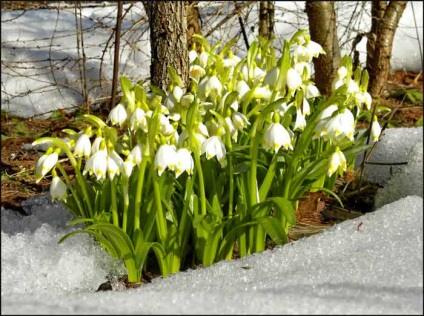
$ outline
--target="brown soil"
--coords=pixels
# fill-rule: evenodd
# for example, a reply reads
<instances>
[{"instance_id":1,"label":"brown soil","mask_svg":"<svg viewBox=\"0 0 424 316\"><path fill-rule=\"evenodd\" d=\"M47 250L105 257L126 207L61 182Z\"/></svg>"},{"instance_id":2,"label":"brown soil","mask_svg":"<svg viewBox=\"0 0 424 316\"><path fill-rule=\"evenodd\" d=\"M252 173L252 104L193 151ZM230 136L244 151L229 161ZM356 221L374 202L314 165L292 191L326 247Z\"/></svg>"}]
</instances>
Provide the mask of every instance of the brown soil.
<instances>
[{"instance_id":1,"label":"brown soil","mask_svg":"<svg viewBox=\"0 0 424 316\"><path fill-rule=\"evenodd\" d=\"M64 136L62 129L67 128L76 128L79 124L74 116L59 110L52 118L43 120L35 119L25 119L14 117L2 112L1 123L1 205L9 209L13 209L19 212L23 212L21 204L25 199L47 191L50 183L49 177L35 184L34 169L36 161L44 153L40 152L25 150L23 146L42 136ZM354 194L358 189L353 186L354 181L348 179L351 175L347 175L346 179L339 179L338 190L345 190L340 196L346 208L344 211L334 199L318 192L313 194L300 204L300 210L298 216L298 226L312 227L331 225L335 222L372 210L373 197L377 189L376 185L368 184L368 187L362 188L361 194ZM392 109L389 127L405 127L416 126L423 117L423 107L422 100L418 103L412 103L404 92L413 89L422 93L422 75L400 71L394 74L387 83L386 96L380 100L380 104ZM382 114L382 118L388 120L387 114ZM367 122L361 122L362 125L367 126Z\"/></svg>"}]
</instances>

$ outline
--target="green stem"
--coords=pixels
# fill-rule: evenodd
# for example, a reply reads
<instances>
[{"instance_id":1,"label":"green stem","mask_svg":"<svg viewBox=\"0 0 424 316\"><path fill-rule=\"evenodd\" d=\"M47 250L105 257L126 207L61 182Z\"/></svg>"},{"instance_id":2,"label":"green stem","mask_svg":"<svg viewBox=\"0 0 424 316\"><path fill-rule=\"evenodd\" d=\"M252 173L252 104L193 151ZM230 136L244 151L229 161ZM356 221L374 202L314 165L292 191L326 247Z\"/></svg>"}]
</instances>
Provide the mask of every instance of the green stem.
<instances>
[{"instance_id":1,"label":"green stem","mask_svg":"<svg viewBox=\"0 0 424 316\"><path fill-rule=\"evenodd\" d=\"M60 171L64 178L68 188L70 189L75 200L78 206L80 213L79 215L85 218L87 217L87 215L84 208L81 204L78 194L72 185L63 166L58 163L56 166Z\"/></svg>"},{"instance_id":2,"label":"green stem","mask_svg":"<svg viewBox=\"0 0 424 316\"><path fill-rule=\"evenodd\" d=\"M155 171L154 173L153 171L153 183L155 200L156 210L156 221L158 229L159 239L161 244L164 245L166 240L167 235L167 231L166 218L165 218L162 206L161 196L161 192L159 184L159 180L158 176Z\"/></svg>"},{"instance_id":3,"label":"green stem","mask_svg":"<svg viewBox=\"0 0 424 316\"><path fill-rule=\"evenodd\" d=\"M122 228L125 233L127 233L127 229L128 213L129 203L128 184L128 180L125 179L123 185L122 183L123 196L124 202L123 219Z\"/></svg>"},{"instance_id":4,"label":"green stem","mask_svg":"<svg viewBox=\"0 0 424 316\"><path fill-rule=\"evenodd\" d=\"M117 207L116 190L115 183L113 180L110 182L111 190L111 209L112 213L113 223L115 226L119 227L119 218L118 214Z\"/></svg>"},{"instance_id":5,"label":"green stem","mask_svg":"<svg viewBox=\"0 0 424 316\"><path fill-rule=\"evenodd\" d=\"M147 163L148 157L143 157L143 158L139 167L139 172L137 182L137 187L135 199L134 221L134 229L140 228L141 221L140 217L143 188L144 181L145 175L145 171Z\"/></svg>"},{"instance_id":6,"label":"green stem","mask_svg":"<svg viewBox=\"0 0 424 316\"><path fill-rule=\"evenodd\" d=\"M248 206L252 206L259 202L258 199L257 177L257 167L258 145L258 137L255 132L255 134L252 138L252 142L250 150L251 162L250 169L250 205Z\"/></svg>"},{"instance_id":7,"label":"green stem","mask_svg":"<svg viewBox=\"0 0 424 316\"><path fill-rule=\"evenodd\" d=\"M234 196L234 170L233 161L233 157L232 154L228 155L228 164L229 184L229 193L228 212L228 216L231 220L233 214ZM230 132L228 131L226 134L226 140L227 146L229 153L233 153L232 152L232 145Z\"/></svg>"},{"instance_id":8,"label":"green stem","mask_svg":"<svg viewBox=\"0 0 424 316\"><path fill-rule=\"evenodd\" d=\"M198 174L199 184L200 195L201 209L201 213L202 215L206 215L206 198L204 180L202 167L200 161L200 156L198 152L196 151L195 155L195 159L196 169Z\"/></svg>"}]
</instances>

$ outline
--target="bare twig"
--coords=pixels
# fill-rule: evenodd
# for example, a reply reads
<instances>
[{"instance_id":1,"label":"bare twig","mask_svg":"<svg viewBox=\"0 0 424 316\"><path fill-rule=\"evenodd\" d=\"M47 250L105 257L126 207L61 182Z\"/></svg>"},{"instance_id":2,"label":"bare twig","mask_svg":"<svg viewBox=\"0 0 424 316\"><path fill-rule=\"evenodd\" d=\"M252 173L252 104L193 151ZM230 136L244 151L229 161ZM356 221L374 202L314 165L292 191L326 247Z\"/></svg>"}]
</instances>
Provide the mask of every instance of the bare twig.
<instances>
[{"instance_id":1,"label":"bare twig","mask_svg":"<svg viewBox=\"0 0 424 316\"><path fill-rule=\"evenodd\" d=\"M114 62L113 76L112 85L112 91L109 109L112 109L115 105L115 98L116 94L118 77L119 73L119 54L120 38L121 32L122 10L122 1L118 1L118 7L117 18L115 34L115 41Z\"/></svg>"}]
</instances>

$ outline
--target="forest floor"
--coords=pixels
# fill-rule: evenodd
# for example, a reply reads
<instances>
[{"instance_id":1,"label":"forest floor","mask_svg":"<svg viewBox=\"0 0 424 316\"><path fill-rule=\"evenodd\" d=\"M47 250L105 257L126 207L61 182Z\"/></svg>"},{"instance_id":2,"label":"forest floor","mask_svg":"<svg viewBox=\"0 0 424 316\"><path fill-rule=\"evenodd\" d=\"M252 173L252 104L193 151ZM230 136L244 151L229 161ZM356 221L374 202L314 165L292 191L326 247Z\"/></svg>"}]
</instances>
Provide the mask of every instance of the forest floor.
<instances>
[{"instance_id":1,"label":"forest floor","mask_svg":"<svg viewBox=\"0 0 424 316\"><path fill-rule=\"evenodd\" d=\"M25 216L22 206L22 202L31 197L48 191L50 183L50 178L44 179L35 184L34 169L37 160L43 153L24 149L23 145L32 143L36 139L43 136L64 137L63 128L77 128L79 123L74 115L59 111L49 119L28 119L13 117L2 111L1 122L1 205L5 208L15 210ZM313 234L327 228L335 223L372 211L375 193L380 188L377 184L363 183L359 189L354 173L347 173L345 177L338 180L335 190L344 204L344 208L332 197L322 192L311 193L301 201L297 216L297 225L291 231L290 239L294 240L304 236ZM413 73L404 71L397 71L388 80L384 96L379 100L380 105L391 109L391 112L385 112L380 114L382 121L388 123L387 128L422 126L423 112L423 104L422 97L423 87L422 74ZM367 126L368 122L360 122L363 128Z\"/></svg>"}]
</instances>

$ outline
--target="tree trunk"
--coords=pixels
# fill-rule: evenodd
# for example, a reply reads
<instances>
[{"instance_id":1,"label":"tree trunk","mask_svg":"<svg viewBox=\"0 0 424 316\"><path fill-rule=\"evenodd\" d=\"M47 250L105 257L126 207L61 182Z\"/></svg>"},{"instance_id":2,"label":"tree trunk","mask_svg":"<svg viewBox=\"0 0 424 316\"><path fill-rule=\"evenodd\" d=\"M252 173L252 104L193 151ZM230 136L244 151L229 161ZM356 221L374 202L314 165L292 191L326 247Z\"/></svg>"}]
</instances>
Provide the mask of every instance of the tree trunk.
<instances>
[{"instance_id":1,"label":"tree trunk","mask_svg":"<svg viewBox=\"0 0 424 316\"><path fill-rule=\"evenodd\" d=\"M260 1L259 20L259 35L265 39L270 39L274 34L274 17L275 7L273 1Z\"/></svg>"},{"instance_id":2,"label":"tree trunk","mask_svg":"<svg viewBox=\"0 0 424 316\"><path fill-rule=\"evenodd\" d=\"M149 18L151 53L151 65L150 69L151 79L151 83L165 91L169 91L169 87L171 82L168 73L168 67L173 66L182 80L183 88L187 88L189 77L189 64L187 40L187 18L184 1L142 1Z\"/></svg>"},{"instance_id":3,"label":"tree trunk","mask_svg":"<svg viewBox=\"0 0 424 316\"><path fill-rule=\"evenodd\" d=\"M320 92L324 95L330 95L332 90L332 82L335 77L340 64L341 57L336 24L336 16L333 1L308 1L306 3L306 12L308 17L310 34L312 40L320 44L323 48L326 54L322 54L317 58L313 59L315 71L315 82Z\"/></svg>"},{"instance_id":4,"label":"tree trunk","mask_svg":"<svg viewBox=\"0 0 424 316\"><path fill-rule=\"evenodd\" d=\"M201 34L201 28L199 22L199 20L198 1L193 1L189 0L191 1L186 1L187 24L187 37L188 47L189 51L191 49L194 42L193 37L194 34Z\"/></svg>"},{"instance_id":5,"label":"tree trunk","mask_svg":"<svg viewBox=\"0 0 424 316\"><path fill-rule=\"evenodd\" d=\"M368 36L367 45L367 68L370 77L368 90L372 96L377 97L381 95L385 84L388 78L390 71L390 65L393 42L396 30L400 19L406 7L407 1L390 1L387 5L387 1L372 1L372 23L370 32Z\"/></svg>"}]
</instances>

